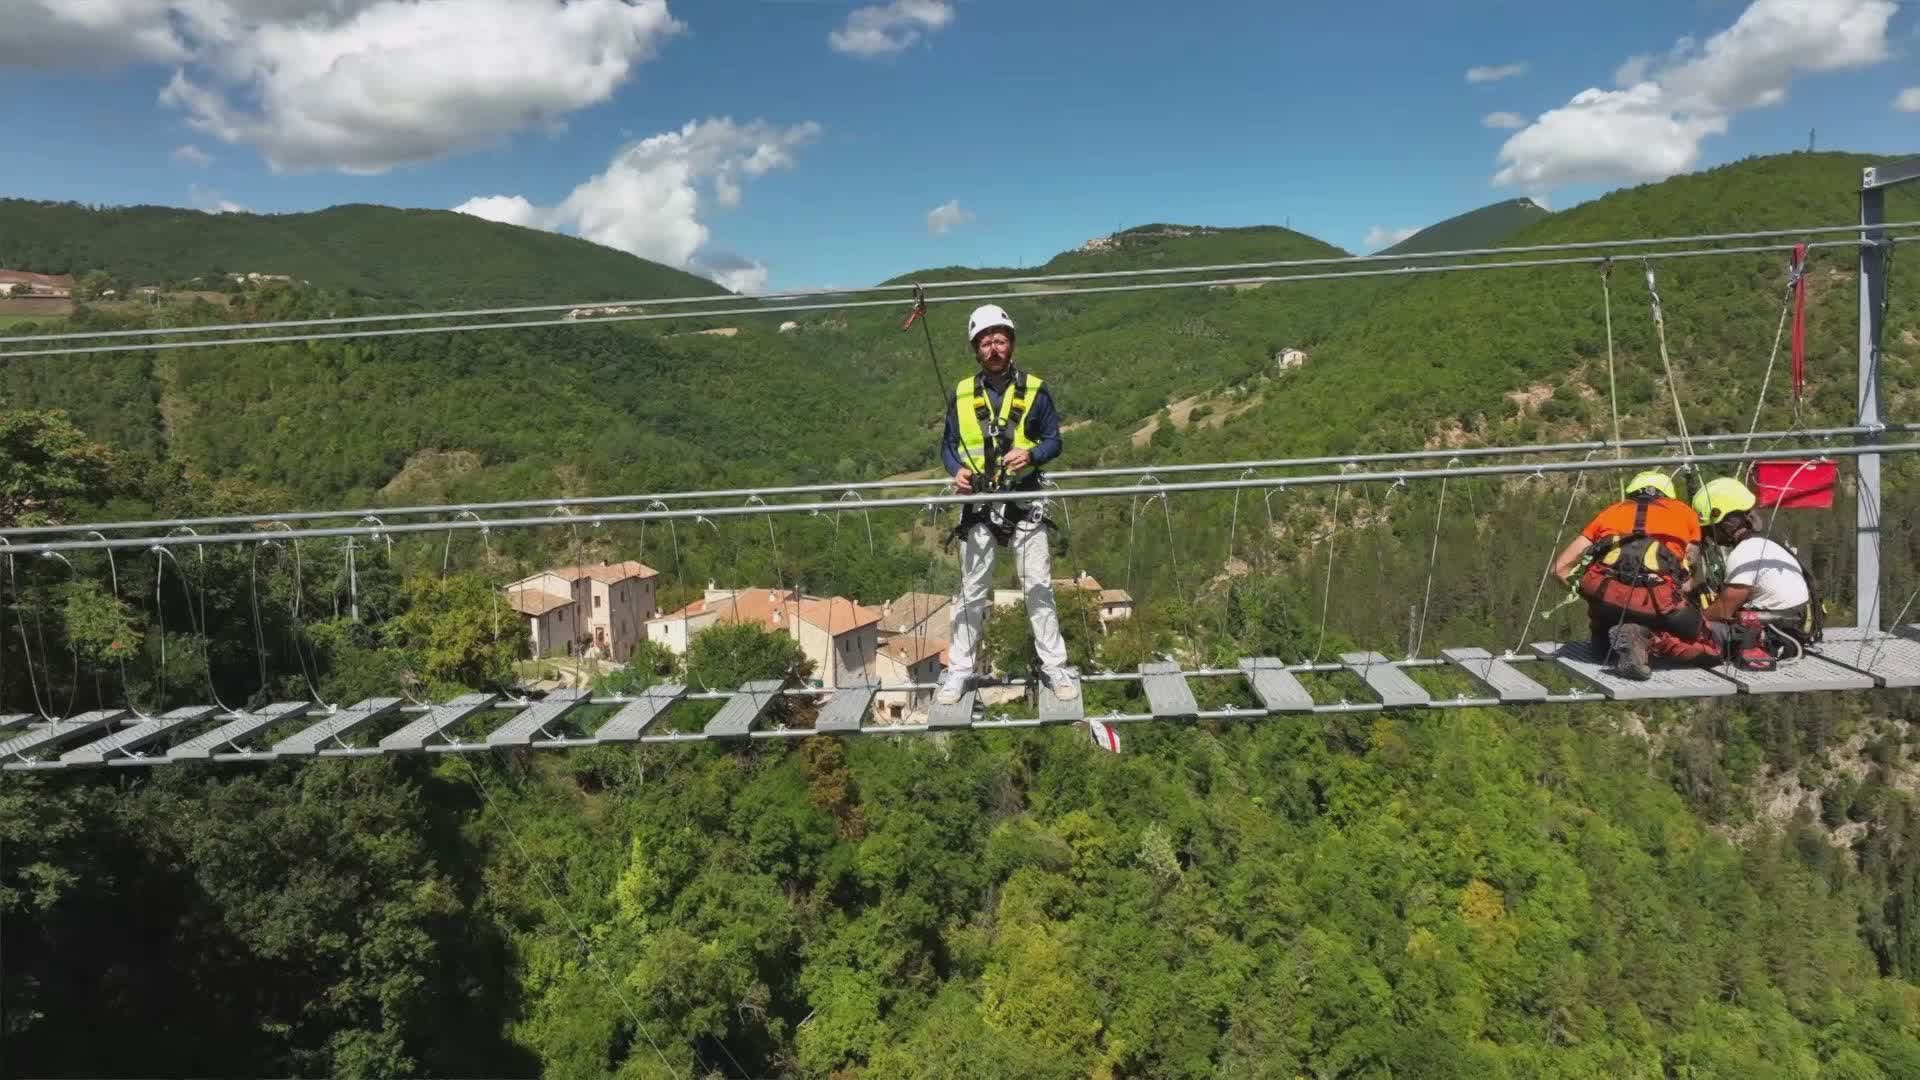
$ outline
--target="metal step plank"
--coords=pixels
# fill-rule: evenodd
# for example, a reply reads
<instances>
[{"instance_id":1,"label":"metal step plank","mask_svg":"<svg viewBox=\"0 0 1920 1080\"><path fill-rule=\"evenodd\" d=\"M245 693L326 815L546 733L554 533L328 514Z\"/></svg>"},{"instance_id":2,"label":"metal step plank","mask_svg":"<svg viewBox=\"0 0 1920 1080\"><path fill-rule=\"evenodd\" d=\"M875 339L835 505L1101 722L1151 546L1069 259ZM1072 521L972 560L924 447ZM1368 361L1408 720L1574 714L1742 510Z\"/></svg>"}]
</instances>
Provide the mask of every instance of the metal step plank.
<instances>
[{"instance_id":1,"label":"metal step plank","mask_svg":"<svg viewBox=\"0 0 1920 1080\"><path fill-rule=\"evenodd\" d=\"M10 714L8 715L0 715L0 733L24 726L37 718L31 714Z\"/></svg>"},{"instance_id":2,"label":"metal step plank","mask_svg":"<svg viewBox=\"0 0 1920 1080\"><path fill-rule=\"evenodd\" d=\"M1170 719L1191 718L1197 715L1199 708L1186 681L1183 671L1177 664L1163 661L1140 665L1139 670L1152 713L1157 718Z\"/></svg>"},{"instance_id":3,"label":"metal step plank","mask_svg":"<svg viewBox=\"0 0 1920 1080\"><path fill-rule=\"evenodd\" d=\"M468 693L446 703L433 706L428 712L400 729L382 738L378 745L384 751L397 751L424 750L427 739L487 708L498 700L499 695L492 693Z\"/></svg>"},{"instance_id":4,"label":"metal step plank","mask_svg":"<svg viewBox=\"0 0 1920 1080\"><path fill-rule=\"evenodd\" d=\"M662 684L645 689L639 699L624 705L593 734L595 738L604 742L635 742L675 703L682 699L687 692L685 686L676 684Z\"/></svg>"},{"instance_id":5,"label":"metal step plank","mask_svg":"<svg viewBox=\"0 0 1920 1080\"><path fill-rule=\"evenodd\" d=\"M1245 674L1256 696L1269 712L1287 712L1312 711L1316 704L1309 692L1280 659L1269 657L1241 658L1238 665Z\"/></svg>"},{"instance_id":6,"label":"metal step plank","mask_svg":"<svg viewBox=\"0 0 1920 1080\"><path fill-rule=\"evenodd\" d=\"M1880 686L1888 688L1910 688L1920 686L1920 643L1910 639L1901 627L1894 635L1853 627L1834 627L1825 630L1822 643L1811 650L1825 659L1868 675Z\"/></svg>"},{"instance_id":7,"label":"metal step plank","mask_svg":"<svg viewBox=\"0 0 1920 1080\"><path fill-rule=\"evenodd\" d=\"M241 713L224 725L171 748L167 754L168 760L208 760L214 755L238 746L240 742L288 718L315 707L311 701L273 703L258 711ZM260 756L267 756L263 751Z\"/></svg>"},{"instance_id":8,"label":"metal step plank","mask_svg":"<svg viewBox=\"0 0 1920 1080\"><path fill-rule=\"evenodd\" d=\"M356 729L397 709L404 699L395 697L367 698L344 710L334 713L272 746L270 752L275 758L315 757L323 743L341 739Z\"/></svg>"},{"instance_id":9,"label":"metal step plank","mask_svg":"<svg viewBox=\"0 0 1920 1080\"><path fill-rule=\"evenodd\" d=\"M1481 647L1441 649L1441 656L1492 690L1503 703L1544 702L1552 695L1548 688L1523 674L1510 664Z\"/></svg>"},{"instance_id":10,"label":"metal step plank","mask_svg":"<svg viewBox=\"0 0 1920 1080\"><path fill-rule=\"evenodd\" d=\"M1874 678L1812 654L1782 661L1772 672L1746 671L1732 665L1722 665L1716 673L1739 684L1746 692L1752 694L1872 689L1878 686Z\"/></svg>"},{"instance_id":11,"label":"metal step plank","mask_svg":"<svg viewBox=\"0 0 1920 1080\"><path fill-rule=\"evenodd\" d=\"M936 698L930 707L927 727L931 730L945 730L966 729L972 726L978 691L970 686L954 704L943 704Z\"/></svg>"},{"instance_id":12,"label":"metal step plank","mask_svg":"<svg viewBox=\"0 0 1920 1080\"><path fill-rule=\"evenodd\" d=\"M103 764L110 755L131 753L162 738L168 733L188 724L205 719L218 711L217 706L200 706L196 705L175 709L105 738L66 752L61 755L61 761L76 764Z\"/></svg>"},{"instance_id":13,"label":"metal step plank","mask_svg":"<svg viewBox=\"0 0 1920 1080\"><path fill-rule=\"evenodd\" d=\"M1531 646L1537 655L1554 661L1567 670L1596 685L1612 700L1643 700L1665 698L1693 698L1726 696L1739 693L1739 687L1705 667L1653 667L1651 677L1645 681L1625 679L1602 670L1606 649L1588 641L1563 643L1537 642Z\"/></svg>"},{"instance_id":14,"label":"metal step plank","mask_svg":"<svg viewBox=\"0 0 1920 1080\"><path fill-rule=\"evenodd\" d=\"M536 735L550 737L544 728L589 700L589 691L577 689L558 689L549 692L541 701L534 703L499 728L489 733L486 741L489 746L529 746Z\"/></svg>"},{"instance_id":15,"label":"metal step plank","mask_svg":"<svg viewBox=\"0 0 1920 1080\"><path fill-rule=\"evenodd\" d=\"M130 714L126 709L102 709L88 712L72 718L50 724L0 744L0 760L12 761L36 752L52 749L61 744L102 729Z\"/></svg>"},{"instance_id":16,"label":"metal step plank","mask_svg":"<svg viewBox=\"0 0 1920 1080\"><path fill-rule=\"evenodd\" d=\"M858 733L878 689L870 684L839 688L818 710L813 730L824 733Z\"/></svg>"},{"instance_id":17,"label":"metal step plank","mask_svg":"<svg viewBox=\"0 0 1920 1080\"><path fill-rule=\"evenodd\" d=\"M1384 706L1389 708L1427 705L1433 700L1427 690L1411 678L1382 654L1368 651L1341 654L1341 663L1362 680L1380 699Z\"/></svg>"},{"instance_id":18,"label":"metal step plank","mask_svg":"<svg viewBox=\"0 0 1920 1080\"><path fill-rule=\"evenodd\" d=\"M1075 722L1084 718L1085 684L1080 682L1078 669L1068 668L1068 672L1075 681L1079 692L1072 700L1062 700L1055 694L1051 685L1042 685L1037 690L1039 719L1048 722Z\"/></svg>"},{"instance_id":19,"label":"metal step plank","mask_svg":"<svg viewBox=\"0 0 1920 1080\"><path fill-rule=\"evenodd\" d=\"M784 680L759 680L745 683L725 703L719 712L705 725L704 734L709 739L746 738L753 727L778 698L778 692L785 684Z\"/></svg>"}]
</instances>

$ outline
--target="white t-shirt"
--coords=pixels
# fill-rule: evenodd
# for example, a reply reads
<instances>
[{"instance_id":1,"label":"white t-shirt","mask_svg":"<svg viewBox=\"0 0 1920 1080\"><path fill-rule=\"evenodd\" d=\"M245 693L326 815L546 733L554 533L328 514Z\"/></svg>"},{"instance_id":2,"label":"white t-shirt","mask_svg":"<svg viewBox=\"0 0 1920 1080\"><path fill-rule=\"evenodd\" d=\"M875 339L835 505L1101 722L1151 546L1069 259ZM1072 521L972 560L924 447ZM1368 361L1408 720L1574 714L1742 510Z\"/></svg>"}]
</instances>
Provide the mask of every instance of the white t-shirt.
<instances>
[{"instance_id":1,"label":"white t-shirt","mask_svg":"<svg viewBox=\"0 0 1920 1080\"><path fill-rule=\"evenodd\" d=\"M1753 590L1745 606L1764 611L1778 611L1791 609L1809 602L1810 595L1801 566L1790 552L1781 545L1766 538L1756 536L1747 538L1735 546L1727 557L1726 569L1728 584L1749 586Z\"/></svg>"}]
</instances>

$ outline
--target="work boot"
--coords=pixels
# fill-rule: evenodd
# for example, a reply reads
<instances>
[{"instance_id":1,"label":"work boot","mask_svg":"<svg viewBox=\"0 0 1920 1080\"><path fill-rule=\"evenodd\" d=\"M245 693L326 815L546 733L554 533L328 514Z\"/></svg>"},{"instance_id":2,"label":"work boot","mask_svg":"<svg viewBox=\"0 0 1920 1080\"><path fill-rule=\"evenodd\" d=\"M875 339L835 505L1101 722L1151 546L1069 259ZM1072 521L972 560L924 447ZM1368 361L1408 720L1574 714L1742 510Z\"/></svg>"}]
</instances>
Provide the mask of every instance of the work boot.
<instances>
[{"instance_id":1,"label":"work boot","mask_svg":"<svg viewBox=\"0 0 1920 1080\"><path fill-rule=\"evenodd\" d=\"M949 705L957 704L965 694L971 679L971 672L948 670L942 675L937 695L938 704Z\"/></svg>"},{"instance_id":2,"label":"work boot","mask_svg":"<svg viewBox=\"0 0 1920 1080\"><path fill-rule=\"evenodd\" d=\"M1652 635L1648 628L1635 624L1623 624L1612 629L1609 635L1611 650L1609 670L1620 677L1641 681L1649 679L1651 675L1650 658Z\"/></svg>"}]
</instances>

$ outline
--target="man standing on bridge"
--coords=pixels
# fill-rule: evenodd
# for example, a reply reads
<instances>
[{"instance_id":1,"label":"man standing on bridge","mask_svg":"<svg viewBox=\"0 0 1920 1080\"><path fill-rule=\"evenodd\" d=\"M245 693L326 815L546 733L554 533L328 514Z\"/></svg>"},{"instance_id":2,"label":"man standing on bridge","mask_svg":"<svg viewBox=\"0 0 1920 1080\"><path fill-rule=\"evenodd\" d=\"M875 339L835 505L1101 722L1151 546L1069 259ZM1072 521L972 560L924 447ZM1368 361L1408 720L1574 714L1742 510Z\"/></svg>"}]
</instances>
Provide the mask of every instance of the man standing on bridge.
<instances>
[{"instance_id":1,"label":"man standing on bridge","mask_svg":"<svg viewBox=\"0 0 1920 1080\"><path fill-rule=\"evenodd\" d=\"M1061 454L1060 423L1050 394L1040 378L1014 367L1015 325L1004 309L991 304L978 307L969 318L968 337L980 370L959 381L947 403L941 454L955 489L962 494L1039 490L1041 466ZM1043 501L967 504L955 533L962 540L960 596L953 618L949 668L942 679L937 698L943 705L959 702L972 678L997 546L1011 544L1038 655L1047 681L1058 698L1071 699L1077 694L1058 620L1051 584L1050 551Z\"/></svg>"}]
</instances>

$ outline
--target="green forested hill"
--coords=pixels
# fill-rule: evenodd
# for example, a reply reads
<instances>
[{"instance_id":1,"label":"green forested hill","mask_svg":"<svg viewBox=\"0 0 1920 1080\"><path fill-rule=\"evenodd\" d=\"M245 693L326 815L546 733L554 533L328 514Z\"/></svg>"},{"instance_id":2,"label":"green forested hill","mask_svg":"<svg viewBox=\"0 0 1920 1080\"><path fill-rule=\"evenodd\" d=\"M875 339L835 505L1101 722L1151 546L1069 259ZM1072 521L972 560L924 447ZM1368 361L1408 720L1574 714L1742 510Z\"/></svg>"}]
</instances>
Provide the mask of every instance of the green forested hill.
<instances>
[{"instance_id":1,"label":"green forested hill","mask_svg":"<svg viewBox=\"0 0 1920 1080\"><path fill-rule=\"evenodd\" d=\"M8 1068L34 1075L201 1074L914 1077L1902 1077L1920 1075L1920 714L1909 691L1607 706L1317 716L1308 721L1124 728L1125 754L1098 755L1077 731L615 750L22 777L0 786ZM68 407L89 432L138 452L62 473L67 513L226 513L242 505L538 495L868 478L928 465L940 399L919 327L900 332L900 310L712 320L0 364L0 401ZM548 528L361 547L356 577L364 622L334 616L348 589L339 545L221 549L155 571L148 554L106 560L20 560L0 625L0 710L30 712L46 687L75 703L186 704L214 682L229 703L468 689L511 677L510 657L489 638L493 584L549 559L643 557L680 596L710 580L844 591L870 603L952 584L952 562L910 542L911 509L874 511L871 550L858 515L729 519L666 530ZM1008 301L1021 325L1021 359L1059 388L1071 465L1196 461L1588 436L1609 427L1599 268L1581 267ZM1057 563L1134 591L1138 616L1102 635L1078 594L1061 598L1074 663L1123 671L1164 653L1196 665L1472 644L1503 649L1583 631L1580 615L1535 588L1562 524L1607 498L1601 478L1327 486L1280 495L1074 502ZM1512 243L1848 222L1861 158L1827 154L1760 159L1611 195L1529 226ZM1781 255L1657 263L1680 391L1694 431L1745 428L1781 306ZM1289 231L1148 226L1048 264L1074 270L1319 257L1335 250ZM1809 423L1844 422L1852 391L1852 260L1838 249L1813 262ZM1612 269L1616 372L1627 435L1673 428L1637 262ZM701 637L685 660L652 655L601 687L626 692L658 680L716 686L796 672L788 639L741 631ZM1920 477L1890 464L1886 538L1890 606L1920 586ZM1782 520L1846 616L1853 506ZM1896 282L1886 371L1890 412L1912 407L1915 296ZM248 312L272 319L367 302L320 290L267 290ZM962 305L937 305L931 323L948 379L966 370ZM1028 649L1018 614L989 622L988 654L1017 671ZM1131 684L1091 683L1089 713L1145 707ZM1204 709L1247 700L1231 680L1193 680ZM1327 701L1366 693L1345 676L1305 677ZM0 415L0 445L36 420L17 408ZM1785 426L1783 371L1762 423ZM1420 670L1436 696L1473 689ZM998 274L950 267L908 280Z\"/></svg>"},{"instance_id":2,"label":"green forested hill","mask_svg":"<svg viewBox=\"0 0 1920 1080\"><path fill-rule=\"evenodd\" d=\"M1043 264L1029 269L946 267L897 276L886 283L931 282L961 278L1100 272L1340 256L1348 253L1306 234L1277 226L1221 227L1157 223L1135 227L1094 239L1073 250L1060 253Z\"/></svg>"},{"instance_id":3,"label":"green forested hill","mask_svg":"<svg viewBox=\"0 0 1920 1080\"><path fill-rule=\"evenodd\" d=\"M1421 230L1408 238L1381 251L1381 256L1490 247L1505 241L1516 232L1551 214L1529 198L1522 197L1492 204L1445 220Z\"/></svg>"},{"instance_id":4,"label":"green forested hill","mask_svg":"<svg viewBox=\"0 0 1920 1080\"><path fill-rule=\"evenodd\" d=\"M705 486L705 477L760 482L874 478L933 465L941 395L919 326L902 334L899 311L807 312L787 334L771 316L473 334L59 360L75 378L46 380L47 363L0 367L0 392L24 403L68 407L88 429L130 446L165 446L184 461L220 475L246 474L308 502L371 499L417 452L470 451L478 467L444 488L411 494L474 499L551 486L557 469L596 491ZM1022 327L1022 362L1053 380L1070 424L1076 459L1085 463L1176 399L1239 385L1272 367L1277 350L1320 342L1394 286L1365 282L1275 290L1180 290L1010 303ZM1061 256L1052 271L1338 255L1338 250L1286 230L1262 229L1129 241L1116 252ZM367 310L363 301L283 288L260 297L253 315L271 319ZM963 338L967 304L934 306L930 319L945 378L957 378L972 365ZM75 327L107 324L108 316L81 313ZM694 334L697 328L738 331L732 338Z\"/></svg>"},{"instance_id":5,"label":"green forested hill","mask_svg":"<svg viewBox=\"0 0 1920 1080\"><path fill-rule=\"evenodd\" d=\"M489 221L449 211L350 205L297 214L212 213L158 206L92 208L76 204L0 199L0 267L46 273L82 273L102 269L131 285L175 283L199 276L216 283L219 275L250 272L289 276L323 289L432 306L584 302L657 296L714 295L727 291L712 281L576 238Z\"/></svg>"}]
</instances>

